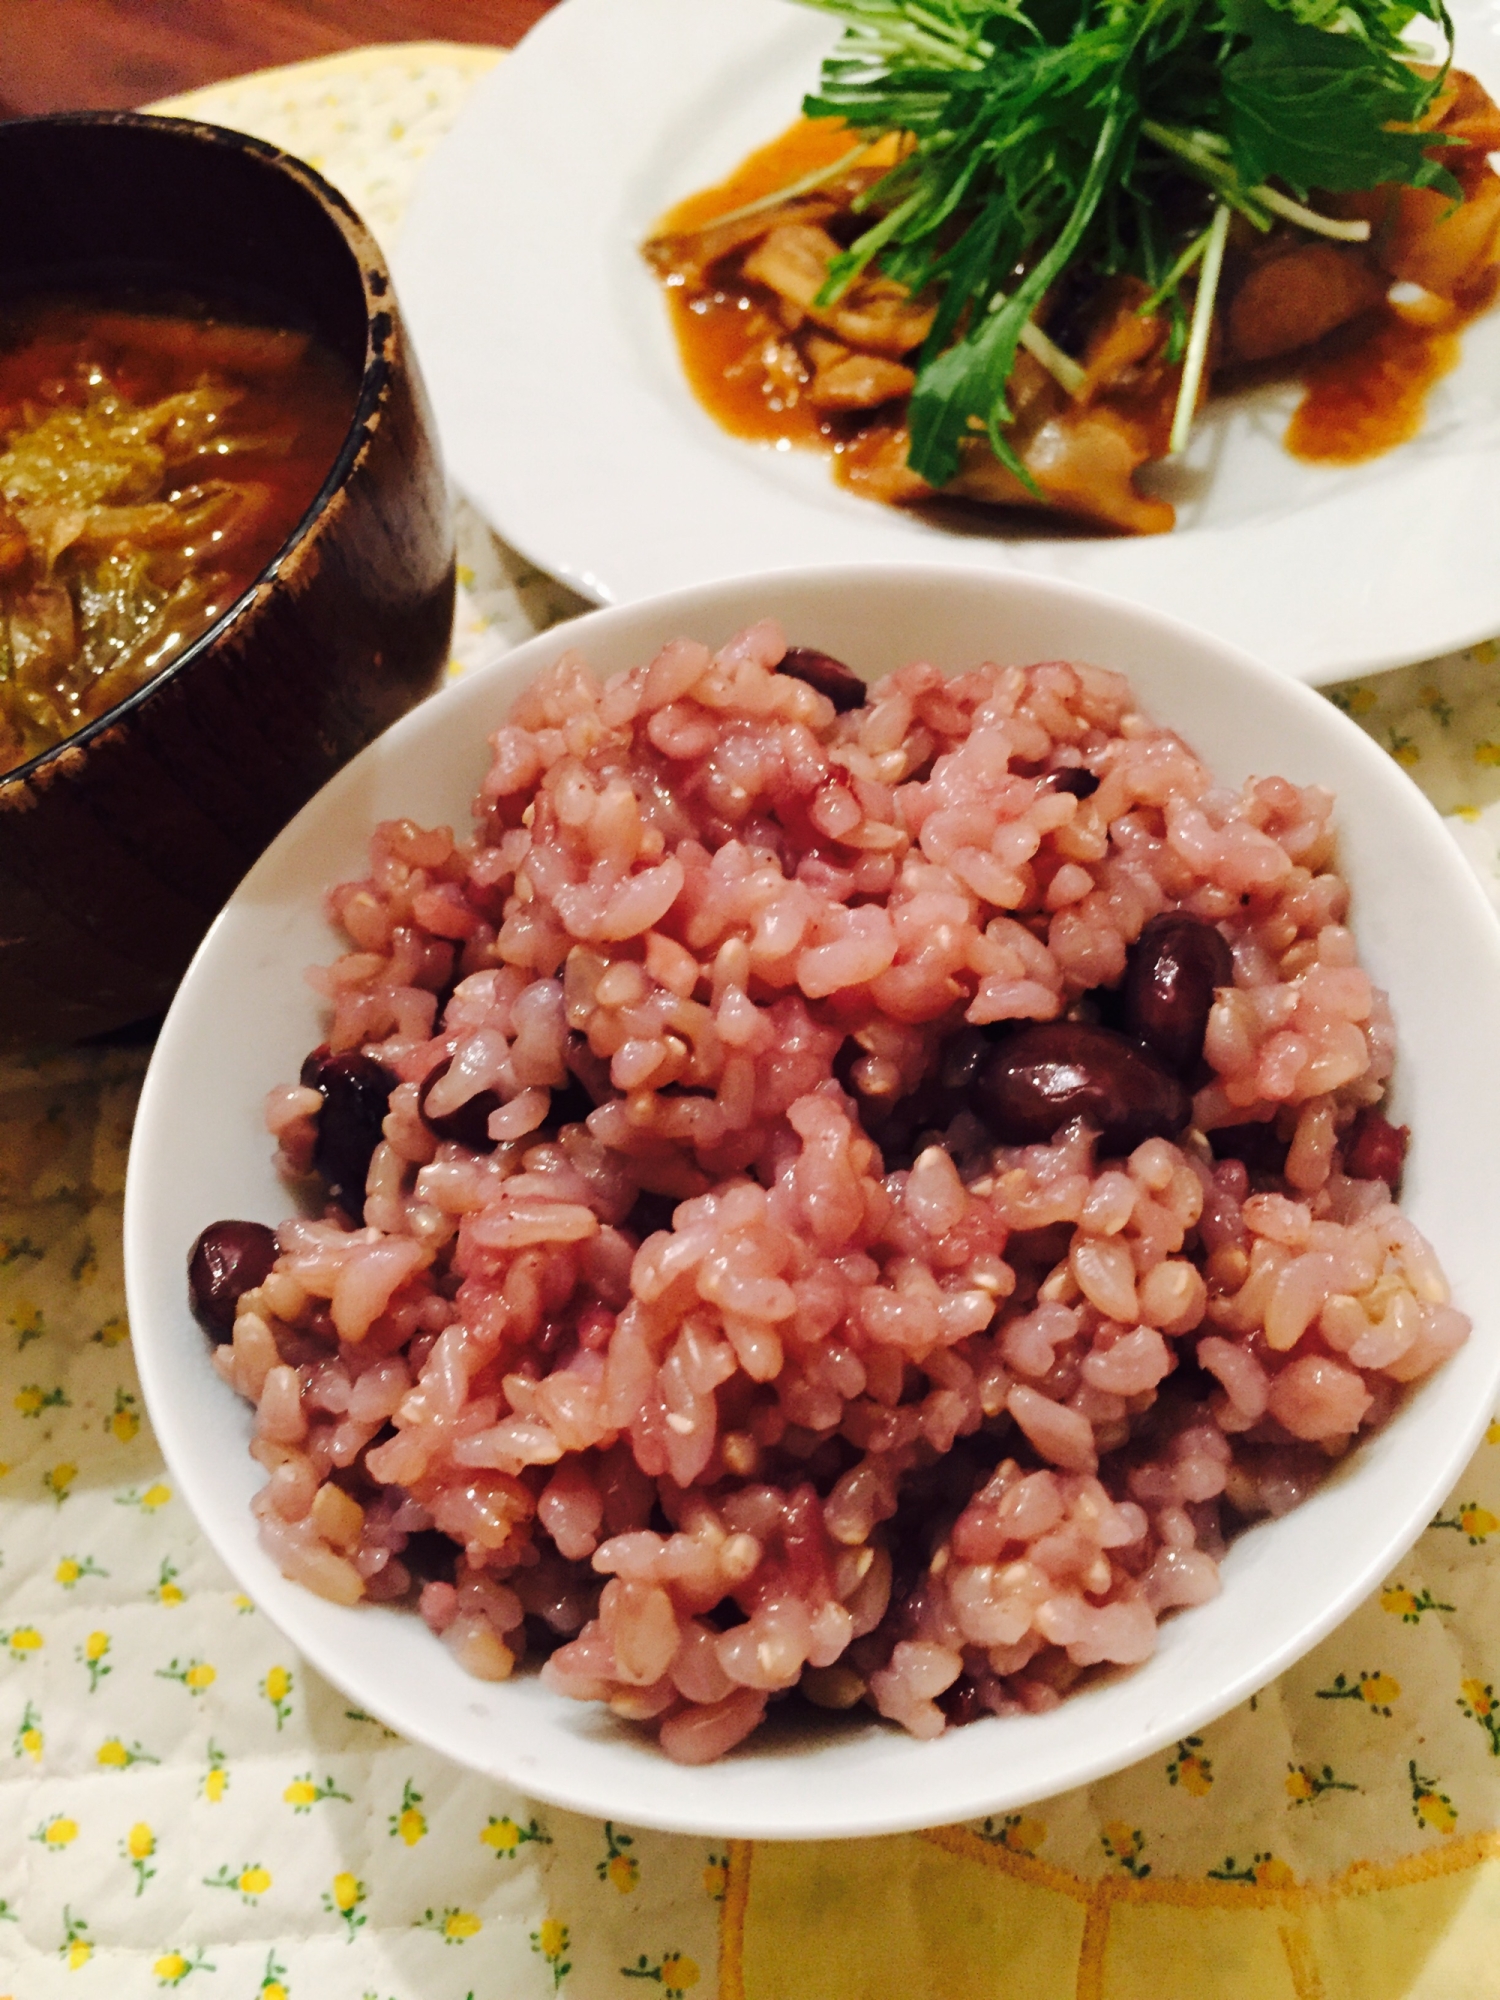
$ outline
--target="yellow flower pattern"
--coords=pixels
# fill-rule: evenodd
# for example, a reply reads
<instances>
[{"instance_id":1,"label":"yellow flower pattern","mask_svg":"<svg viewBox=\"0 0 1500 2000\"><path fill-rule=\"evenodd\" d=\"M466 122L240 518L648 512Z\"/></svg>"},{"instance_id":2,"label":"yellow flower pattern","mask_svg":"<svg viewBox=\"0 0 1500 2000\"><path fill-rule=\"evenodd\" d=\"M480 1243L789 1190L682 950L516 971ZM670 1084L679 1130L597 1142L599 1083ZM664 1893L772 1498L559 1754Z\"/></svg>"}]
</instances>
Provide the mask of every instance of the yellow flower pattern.
<instances>
[{"instance_id":1,"label":"yellow flower pattern","mask_svg":"<svg viewBox=\"0 0 1500 2000\"><path fill-rule=\"evenodd\" d=\"M141 1422L136 1396L122 1389L117 1389L113 1412L105 1421L104 1429L120 1443L127 1444L133 1441L140 1432Z\"/></svg>"},{"instance_id":2,"label":"yellow flower pattern","mask_svg":"<svg viewBox=\"0 0 1500 2000\"><path fill-rule=\"evenodd\" d=\"M159 1764L160 1758L144 1750L138 1741L128 1746L118 1737L110 1737L103 1742L96 1753L96 1762L101 1768L123 1771L137 1764Z\"/></svg>"},{"instance_id":3,"label":"yellow flower pattern","mask_svg":"<svg viewBox=\"0 0 1500 2000\"><path fill-rule=\"evenodd\" d=\"M129 1865L136 1878L135 1896L143 1895L147 1882L153 1879L157 1871L150 1864L157 1851L156 1835L148 1823L141 1821L132 1825L120 1846L121 1856Z\"/></svg>"},{"instance_id":4,"label":"yellow flower pattern","mask_svg":"<svg viewBox=\"0 0 1500 2000\"><path fill-rule=\"evenodd\" d=\"M177 1580L179 1572L169 1557L164 1557L159 1567L156 1584L148 1594L155 1602L164 1606L180 1604L186 1601L185 1594Z\"/></svg>"},{"instance_id":5,"label":"yellow flower pattern","mask_svg":"<svg viewBox=\"0 0 1500 2000\"><path fill-rule=\"evenodd\" d=\"M1166 1766L1166 1773L1169 1784L1181 1787L1184 1793L1199 1798L1207 1797L1213 1784L1213 1770L1211 1760L1204 1754L1202 1737L1192 1736L1178 1743L1175 1753Z\"/></svg>"},{"instance_id":6,"label":"yellow flower pattern","mask_svg":"<svg viewBox=\"0 0 1500 2000\"><path fill-rule=\"evenodd\" d=\"M260 1693L272 1707L278 1732L282 1729L291 1712L290 1700L294 1687L294 1677L291 1671L282 1665L276 1665L271 1668L260 1684Z\"/></svg>"},{"instance_id":7,"label":"yellow flower pattern","mask_svg":"<svg viewBox=\"0 0 1500 2000\"><path fill-rule=\"evenodd\" d=\"M167 1667L157 1670L157 1678L179 1681L194 1697L202 1696L214 1683L217 1678L217 1670L210 1662L195 1658L181 1663L174 1657Z\"/></svg>"},{"instance_id":8,"label":"yellow flower pattern","mask_svg":"<svg viewBox=\"0 0 1500 2000\"><path fill-rule=\"evenodd\" d=\"M160 1987L167 1988L179 1988L187 1978L198 1971L216 1972L217 1967L206 1958L203 1948L199 1947L190 1956L180 1949L174 1948L164 1953L153 1962L152 1971Z\"/></svg>"},{"instance_id":9,"label":"yellow flower pattern","mask_svg":"<svg viewBox=\"0 0 1500 2000\"><path fill-rule=\"evenodd\" d=\"M1289 1865L1268 1851L1254 1854L1248 1864L1238 1864L1233 1855L1228 1856L1220 1866L1206 1871L1208 1879L1228 1883L1233 1882L1261 1888L1286 1888L1294 1885L1295 1877Z\"/></svg>"},{"instance_id":10,"label":"yellow flower pattern","mask_svg":"<svg viewBox=\"0 0 1500 2000\"><path fill-rule=\"evenodd\" d=\"M1450 1613L1456 1608L1451 1604L1438 1602L1427 1588L1415 1592L1399 1582L1389 1586L1380 1593L1379 1602L1383 1610L1409 1624L1418 1624L1425 1612Z\"/></svg>"},{"instance_id":11,"label":"yellow flower pattern","mask_svg":"<svg viewBox=\"0 0 1500 2000\"><path fill-rule=\"evenodd\" d=\"M291 1806L295 1814L309 1813L315 1805L325 1800L336 1799L350 1802L350 1794L340 1789L331 1776L320 1783L316 1783L310 1772L293 1780L284 1790L282 1796L285 1803Z\"/></svg>"},{"instance_id":12,"label":"yellow flower pattern","mask_svg":"<svg viewBox=\"0 0 1500 2000\"><path fill-rule=\"evenodd\" d=\"M210 1804L222 1801L228 1788L230 1779L225 1752L210 1738L207 1748L208 1767L200 1781L200 1793Z\"/></svg>"},{"instance_id":13,"label":"yellow flower pattern","mask_svg":"<svg viewBox=\"0 0 1500 2000\"><path fill-rule=\"evenodd\" d=\"M1389 1673L1362 1671L1351 1681L1344 1672L1337 1674L1330 1686L1316 1690L1317 1699L1329 1701L1348 1700L1362 1702L1375 1714L1389 1718L1392 1712L1392 1705L1401 1695L1401 1685Z\"/></svg>"},{"instance_id":14,"label":"yellow flower pattern","mask_svg":"<svg viewBox=\"0 0 1500 2000\"><path fill-rule=\"evenodd\" d=\"M1471 1678L1460 1683L1463 1702L1469 1713L1478 1719L1487 1719L1495 1713L1496 1703L1491 1685Z\"/></svg>"},{"instance_id":15,"label":"yellow flower pattern","mask_svg":"<svg viewBox=\"0 0 1500 2000\"><path fill-rule=\"evenodd\" d=\"M29 1300L22 1298L17 1300L8 1317L8 1323L15 1335L15 1344L18 1351L23 1350L34 1341L41 1340L47 1333L47 1324L45 1316L39 1307Z\"/></svg>"},{"instance_id":16,"label":"yellow flower pattern","mask_svg":"<svg viewBox=\"0 0 1500 2000\"><path fill-rule=\"evenodd\" d=\"M59 1955L69 1971L78 1971L88 1964L93 1955L94 1947L87 1934L89 1929L88 1921L72 1914L70 1905L65 1904L63 1909L64 1927L63 1938L59 1948Z\"/></svg>"},{"instance_id":17,"label":"yellow flower pattern","mask_svg":"<svg viewBox=\"0 0 1500 2000\"><path fill-rule=\"evenodd\" d=\"M1306 1763L1289 1765L1283 1788L1291 1805L1307 1804L1331 1792L1356 1792L1359 1787L1336 1777L1331 1766L1325 1763L1319 1770Z\"/></svg>"},{"instance_id":18,"label":"yellow flower pattern","mask_svg":"<svg viewBox=\"0 0 1500 2000\"><path fill-rule=\"evenodd\" d=\"M25 1705L13 1739L12 1753L16 1758L27 1757L36 1765L42 1762L45 1746L45 1738L39 1713L34 1703L28 1700Z\"/></svg>"},{"instance_id":19,"label":"yellow flower pattern","mask_svg":"<svg viewBox=\"0 0 1500 2000\"><path fill-rule=\"evenodd\" d=\"M483 1927L482 1921L476 1913L451 1905L440 1912L428 1908L421 1918L414 1921L413 1928L433 1931L447 1945L462 1945L479 1934Z\"/></svg>"},{"instance_id":20,"label":"yellow flower pattern","mask_svg":"<svg viewBox=\"0 0 1500 2000\"><path fill-rule=\"evenodd\" d=\"M70 1489L79 1469L76 1463L65 1461L54 1465L42 1474L42 1486L60 1506L68 1498Z\"/></svg>"},{"instance_id":21,"label":"yellow flower pattern","mask_svg":"<svg viewBox=\"0 0 1500 2000\"><path fill-rule=\"evenodd\" d=\"M22 1417L36 1419L47 1409L70 1407L66 1391L59 1385L46 1390L39 1384L29 1384L20 1389L13 1398L13 1406Z\"/></svg>"},{"instance_id":22,"label":"yellow flower pattern","mask_svg":"<svg viewBox=\"0 0 1500 2000\"><path fill-rule=\"evenodd\" d=\"M111 1648L110 1635L102 1631L94 1631L75 1651L75 1658L87 1670L90 1693L97 1691L101 1681L113 1671L112 1663L107 1658Z\"/></svg>"},{"instance_id":23,"label":"yellow flower pattern","mask_svg":"<svg viewBox=\"0 0 1500 2000\"><path fill-rule=\"evenodd\" d=\"M1144 1880L1151 1872L1151 1864L1142 1861L1141 1857L1148 1841L1141 1829L1121 1820L1113 1820L1104 1824L1100 1831L1100 1843L1106 1857L1135 1879Z\"/></svg>"},{"instance_id":24,"label":"yellow flower pattern","mask_svg":"<svg viewBox=\"0 0 1500 2000\"><path fill-rule=\"evenodd\" d=\"M605 1854L596 1864L596 1876L602 1881L607 1880L620 1894L628 1894L638 1886L640 1878L640 1863L630 1851L634 1843L631 1835L617 1831L612 1822L606 1821L604 1825Z\"/></svg>"},{"instance_id":25,"label":"yellow flower pattern","mask_svg":"<svg viewBox=\"0 0 1500 2000\"><path fill-rule=\"evenodd\" d=\"M550 1844L550 1835L543 1831L534 1817L523 1826L510 1816L491 1817L479 1835L480 1843L493 1851L498 1858L511 1859L524 1844L531 1842Z\"/></svg>"},{"instance_id":26,"label":"yellow flower pattern","mask_svg":"<svg viewBox=\"0 0 1500 2000\"><path fill-rule=\"evenodd\" d=\"M530 1934L531 1950L542 1958L551 1976L554 1993L573 1968L567 1956L570 1948L570 1933L567 1925L552 1917L544 1919L538 1929Z\"/></svg>"},{"instance_id":27,"label":"yellow flower pattern","mask_svg":"<svg viewBox=\"0 0 1500 2000\"><path fill-rule=\"evenodd\" d=\"M1461 1504L1453 1516L1438 1516L1431 1524L1434 1529L1453 1529L1463 1534L1472 1546L1479 1546L1500 1527L1500 1517L1473 1499Z\"/></svg>"},{"instance_id":28,"label":"yellow flower pattern","mask_svg":"<svg viewBox=\"0 0 1500 2000\"><path fill-rule=\"evenodd\" d=\"M1002 1847L1008 1852L1029 1857L1035 1855L1047 1839L1046 1823L1030 1814L1015 1812L999 1818L985 1818L980 1829L981 1837L992 1844Z\"/></svg>"},{"instance_id":29,"label":"yellow flower pattern","mask_svg":"<svg viewBox=\"0 0 1500 2000\"><path fill-rule=\"evenodd\" d=\"M54 1571L54 1581L69 1591L84 1577L107 1577L109 1572L101 1568L91 1556L79 1557L69 1555L62 1558Z\"/></svg>"},{"instance_id":30,"label":"yellow flower pattern","mask_svg":"<svg viewBox=\"0 0 1500 2000\"><path fill-rule=\"evenodd\" d=\"M1408 1763L1411 1797L1411 1812L1418 1823L1444 1835L1452 1832L1457 1824L1458 1815L1448 1795L1439 1788L1439 1780L1419 1774L1415 1759Z\"/></svg>"},{"instance_id":31,"label":"yellow flower pattern","mask_svg":"<svg viewBox=\"0 0 1500 2000\"><path fill-rule=\"evenodd\" d=\"M367 1915L362 1907L369 1894L366 1885L350 1871L341 1871L334 1876L330 1889L323 1892L322 1901L324 1909L339 1920L345 1928L346 1941L353 1943L357 1931L367 1923Z\"/></svg>"},{"instance_id":32,"label":"yellow flower pattern","mask_svg":"<svg viewBox=\"0 0 1500 2000\"><path fill-rule=\"evenodd\" d=\"M652 1960L643 1952L635 1964L620 1967L620 1973L627 1978L652 1981L659 1985L665 2000L684 2000L690 1989L699 1983L701 1972L695 1961L684 1953L674 1950Z\"/></svg>"},{"instance_id":33,"label":"yellow flower pattern","mask_svg":"<svg viewBox=\"0 0 1500 2000\"><path fill-rule=\"evenodd\" d=\"M236 1868L224 1863L214 1874L203 1878L204 1886L236 1892L245 1904L252 1906L272 1887L273 1875L258 1862L242 1863Z\"/></svg>"},{"instance_id":34,"label":"yellow flower pattern","mask_svg":"<svg viewBox=\"0 0 1500 2000\"><path fill-rule=\"evenodd\" d=\"M427 1834L427 1821L422 1811L423 1795L409 1778L404 1782L400 1807L389 1816L388 1827L390 1837L398 1839L409 1848L418 1844Z\"/></svg>"},{"instance_id":35,"label":"yellow flower pattern","mask_svg":"<svg viewBox=\"0 0 1500 2000\"><path fill-rule=\"evenodd\" d=\"M1461 1682L1457 1704L1461 1711L1481 1728L1488 1739L1492 1756L1500 1756L1500 1706L1491 1683L1483 1682L1476 1678L1466 1678Z\"/></svg>"}]
</instances>

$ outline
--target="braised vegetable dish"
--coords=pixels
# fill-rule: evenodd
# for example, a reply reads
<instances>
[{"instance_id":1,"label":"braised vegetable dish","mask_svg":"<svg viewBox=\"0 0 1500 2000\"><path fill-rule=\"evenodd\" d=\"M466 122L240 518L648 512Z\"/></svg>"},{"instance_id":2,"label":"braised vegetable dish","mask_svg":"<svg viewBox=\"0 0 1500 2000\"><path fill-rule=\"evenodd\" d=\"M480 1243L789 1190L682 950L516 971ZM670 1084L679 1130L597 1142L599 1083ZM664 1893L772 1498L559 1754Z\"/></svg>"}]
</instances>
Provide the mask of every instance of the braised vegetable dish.
<instances>
[{"instance_id":1,"label":"braised vegetable dish","mask_svg":"<svg viewBox=\"0 0 1500 2000\"><path fill-rule=\"evenodd\" d=\"M1143 534L1172 528L1176 513L1142 469L1183 449L1207 396L1294 375L1307 385L1285 442L1299 458L1348 463L1373 456L1416 434L1429 386L1455 363L1461 326L1490 304L1500 279L1500 182L1486 156L1500 145L1500 112L1472 76L1413 60L1403 33L1420 12L1448 30L1440 0L1420 5L1249 0L1015 0L810 0L849 24L797 126L661 219L644 252L666 286L680 349L695 394L730 432L830 451L839 483L870 498L906 506L941 499L1049 509L1099 527Z\"/></svg>"}]
</instances>

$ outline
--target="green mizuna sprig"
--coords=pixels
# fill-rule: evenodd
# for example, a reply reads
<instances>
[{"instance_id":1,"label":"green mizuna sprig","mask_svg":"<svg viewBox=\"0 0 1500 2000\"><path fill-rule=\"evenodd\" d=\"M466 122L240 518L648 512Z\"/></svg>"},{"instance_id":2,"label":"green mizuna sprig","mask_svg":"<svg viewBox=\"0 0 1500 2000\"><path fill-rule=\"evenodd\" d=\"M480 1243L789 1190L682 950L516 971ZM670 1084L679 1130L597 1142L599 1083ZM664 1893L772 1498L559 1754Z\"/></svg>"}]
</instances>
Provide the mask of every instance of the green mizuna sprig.
<instances>
[{"instance_id":1,"label":"green mizuna sprig","mask_svg":"<svg viewBox=\"0 0 1500 2000\"><path fill-rule=\"evenodd\" d=\"M955 477L964 439L982 429L1000 461L1027 477L1004 434L1012 414L1006 391L1020 345L1038 352L1037 308L1074 269L1139 276L1173 324L1168 358L1184 362L1173 449L1185 442L1207 353L1214 292L1231 214L1264 231L1279 220L1336 240L1361 240L1368 225L1320 213L1316 196L1395 183L1461 193L1420 126L1447 72L1414 69L1405 33L1421 14L1452 44L1444 0L1009 0L802 0L843 20L846 29L803 108L810 117L840 117L857 133L909 135L901 160L859 201L871 224L831 267L822 298L831 303L871 265L937 304L910 403L910 466L935 487ZM1053 347L1064 387L1077 388L1077 364Z\"/></svg>"}]
</instances>

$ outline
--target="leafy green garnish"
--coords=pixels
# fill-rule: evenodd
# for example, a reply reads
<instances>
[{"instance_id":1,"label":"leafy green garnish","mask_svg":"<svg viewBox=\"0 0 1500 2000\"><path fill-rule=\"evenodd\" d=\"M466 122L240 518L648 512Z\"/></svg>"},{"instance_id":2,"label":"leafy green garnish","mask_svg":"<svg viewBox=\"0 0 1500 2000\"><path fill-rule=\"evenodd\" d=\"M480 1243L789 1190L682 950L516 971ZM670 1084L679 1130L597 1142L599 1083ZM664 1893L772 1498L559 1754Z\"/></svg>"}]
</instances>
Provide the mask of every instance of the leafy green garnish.
<instances>
[{"instance_id":1,"label":"leafy green garnish","mask_svg":"<svg viewBox=\"0 0 1500 2000\"><path fill-rule=\"evenodd\" d=\"M844 20L845 32L803 108L810 117L840 117L856 130L909 134L909 150L862 200L872 225L832 266L821 298L830 304L871 265L937 304L910 403L910 467L935 487L955 477L965 439L982 429L1001 462L1031 483L1004 431L1012 416L1006 390L1028 322L1050 292L1077 273L1139 276L1170 321L1173 359L1186 347L1189 316L1180 288L1194 280L1211 215L1226 206L1266 229L1275 215L1332 237L1362 234L1364 225L1333 222L1305 206L1312 190L1342 192L1392 182L1460 192L1431 151L1445 142L1416 129L1441 87L1447 67L1425 77L1412 67L1404 33L1420 14L1452 36L1443 0L899 0L802 0ZM1204 331L1211 297L1192 310ZM1204 187L1196 204L1183 178Z\"/></svg>"},{"instance_id":2,"label":"leafy green garnish","mask_svg":"<svg viewBox=\"0 0 1500 2000\"><path fill-rule=\"evenodd\" d=\"M1252 186L1275 174L1303 198L1314 187L1336 192L1369 188L1388 181L1460 192L1444 168L1426 155L1432 136L1408 129L1426 110L1433 88L1404 63L1375 48L1356 34L1333 32L1293 19L1258 0L1245 0L1233 10L1249 43L1223 65L1223 87L1231 154L1242 181Z\"/></svg>"}]
</instances>

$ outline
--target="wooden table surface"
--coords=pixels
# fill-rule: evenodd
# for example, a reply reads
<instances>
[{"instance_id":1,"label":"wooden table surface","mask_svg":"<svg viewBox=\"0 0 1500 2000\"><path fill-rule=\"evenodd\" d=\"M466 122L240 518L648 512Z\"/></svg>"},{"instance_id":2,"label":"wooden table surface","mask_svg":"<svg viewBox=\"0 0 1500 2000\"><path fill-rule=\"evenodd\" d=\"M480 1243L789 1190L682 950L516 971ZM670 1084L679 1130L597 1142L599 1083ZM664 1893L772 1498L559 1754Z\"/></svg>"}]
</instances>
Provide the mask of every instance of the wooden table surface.
<instances>
[{"instance_id":1,"label":"wooden table surface","mask_svg":"<svg viewBox=\"0 0 1500 2000\"><path fill-rule=\"evenodd\" d=\"M129 107L256 69L312 58L366 43L433 39L512 45L554 0L0 0L0 117L64 110Z\"/></svg>"}]
</instances>

